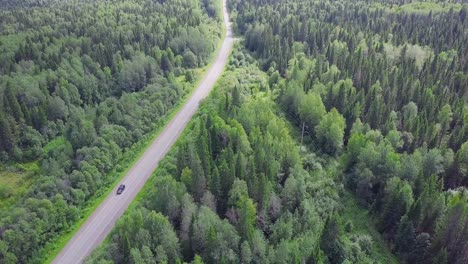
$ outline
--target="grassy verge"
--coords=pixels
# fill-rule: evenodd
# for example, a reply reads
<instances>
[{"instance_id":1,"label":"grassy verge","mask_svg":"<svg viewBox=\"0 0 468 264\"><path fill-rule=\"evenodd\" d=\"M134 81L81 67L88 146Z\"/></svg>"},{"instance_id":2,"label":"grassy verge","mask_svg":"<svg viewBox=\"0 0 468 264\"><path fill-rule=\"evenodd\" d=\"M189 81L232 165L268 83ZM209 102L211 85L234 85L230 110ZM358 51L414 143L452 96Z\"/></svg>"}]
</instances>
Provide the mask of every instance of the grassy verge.
<instances>
[{"instance_id":1,"label":"grassy verge","mask_svg":"<svg viewBox=\"0 0 468 264\"><path fill-rule=\"evenodd\" d=\"M87 204L81 212L80 219L67 230L64 234L45 246L41 253L44 263L51 263L54 259L81 227L95 210L112 191L118 183L128 172L138 160L139 158L147 149L174 116L179 112L182 107L192 95L203 79L208 70L213 65L222 46L226 33L224 23L222 23L222 34L215 50L209 59L210 63L196 71L198 75L197 81L192 85L192 89L179 101L177 105L164 116L159 119L155 126L155 131L148 134L141 140L133 145L125 154L125 158L121 161L116 171L112 172L109 183L90 199ZM144 188L140 191L135 200L139 200L150 185L145 184Z\"/></svg>"},{"instance_id":2,"label":"grassy verge","mask_svg":"<svg viewBox=\"0 0 468 264\"><path fill-rule=\"evenodd\" d=\"M399 262L395 255L391 251L382 237L380 233L376 230L374 226L373 221L369 215L368 211L360 206L354 195L345 190L343 197L341 197L341 202L343 206L343 213L340 218L346 221L350 221L353 225L353 233L362 234L367 234L372 238L373 242L373 250L372 255L373 259L377 261L377 263L398 264Z\"/></svg>"}]
</instances>

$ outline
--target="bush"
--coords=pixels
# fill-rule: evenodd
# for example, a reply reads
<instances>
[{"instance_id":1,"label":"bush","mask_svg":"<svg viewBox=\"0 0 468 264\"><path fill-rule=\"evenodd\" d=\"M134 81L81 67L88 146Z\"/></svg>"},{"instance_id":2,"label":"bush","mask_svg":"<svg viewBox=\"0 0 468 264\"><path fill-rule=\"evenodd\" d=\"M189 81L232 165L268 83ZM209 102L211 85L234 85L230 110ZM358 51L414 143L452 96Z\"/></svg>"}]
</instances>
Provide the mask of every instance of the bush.
<instances>
[{"instance_id":1,"label":"bush","mask_svg":"<svg viewBox=\"0 0 468 264\"><path fill-rule=\"evenodd\" d=\"M13 194L11 188L8 186L4 186L0 185L0 199L6 199L8 198Z\"/></svg>"},{"instance_id":2,"label":"bush","mask_svg":"<svg viewBox=\"0 0 468 264\"><path fill-rule=\"evenodd\" d=\"M187 82L191 83L195 82L197 76L196 75L195 71L193 70L187 70L185 73L185 78Z\"/></svg>"},{"instance_id":3,"label":"bush","mask_svg":"<svg viewBox=\"0 0 468 264\"><path fill-rule=\"evenodd\" d=\"M347 221L345 225L345 232L350 233L353 229L353 225L351 221Z\"/></svg>"},{"instance_id":4,"label":"bush","mask_svg":"<svg viewBox=\"0 0 468 264\"><path fill-rule=\"evenodd\" d=\"M191 51L187 49L184 53L183 56L183 63L184 67L193 68L197 66L198 65L197 60L197 58L195 54Z\"/></svg>"}]
</instances>

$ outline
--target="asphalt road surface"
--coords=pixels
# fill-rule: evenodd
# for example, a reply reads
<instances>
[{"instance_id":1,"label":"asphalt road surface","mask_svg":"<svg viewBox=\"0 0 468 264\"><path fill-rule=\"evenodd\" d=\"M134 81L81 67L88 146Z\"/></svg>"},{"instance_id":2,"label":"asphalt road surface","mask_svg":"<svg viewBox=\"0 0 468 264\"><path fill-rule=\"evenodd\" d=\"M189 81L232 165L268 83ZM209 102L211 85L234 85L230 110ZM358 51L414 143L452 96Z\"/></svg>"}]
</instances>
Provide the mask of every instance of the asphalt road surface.
<instances>
[{"instance_id":1,"label":"asphalt road surface","mask_svg":"<svg viewBox=\"0 0 468 264\"><path fill-rule=\"evenodd\" d=\"M135 164L112 192L93 213L57 256L52 263L63 264L67 264L82 263L87 256L103 241L110 232L116 221L124 212L143 186L157 166L161 159L166 155L196 111L201 100L207 96L222 73L226 63L234 40L233 39L226 6L226 0L223 0L224 23L226 28L226 35L221 48L213 64L200 84L189 99ZM126 185L124 192L120 195L116 195L116 190L121 183Z\"/></svg>"}]
</instances>

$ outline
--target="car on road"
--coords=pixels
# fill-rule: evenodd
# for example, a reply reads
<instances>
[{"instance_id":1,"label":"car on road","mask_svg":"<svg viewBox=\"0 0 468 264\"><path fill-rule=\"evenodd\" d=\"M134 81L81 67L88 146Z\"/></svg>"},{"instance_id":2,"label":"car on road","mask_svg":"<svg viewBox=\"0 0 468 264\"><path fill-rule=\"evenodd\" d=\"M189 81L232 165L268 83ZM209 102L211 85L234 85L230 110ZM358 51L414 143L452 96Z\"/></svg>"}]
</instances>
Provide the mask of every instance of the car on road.
<instances>
[{"instance_id":1,"label":"car on road","mask_svg":"<svg viewBox=\"0 0 468 264\"><path fill-rule=\"evenodd\" d=\"M125 186L126 185L122 184L118 187L117 191L117 195L119 195L125 190Z\"/></svg>"}]
</instances>

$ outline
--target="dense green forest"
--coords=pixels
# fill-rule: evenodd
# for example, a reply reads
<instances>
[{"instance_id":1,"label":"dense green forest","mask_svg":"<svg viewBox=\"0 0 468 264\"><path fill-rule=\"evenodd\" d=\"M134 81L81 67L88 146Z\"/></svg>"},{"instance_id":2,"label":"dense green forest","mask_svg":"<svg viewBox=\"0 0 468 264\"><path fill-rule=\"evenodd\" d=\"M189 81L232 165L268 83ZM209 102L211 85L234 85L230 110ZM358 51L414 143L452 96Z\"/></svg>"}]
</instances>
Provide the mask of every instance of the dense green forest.
<instances>
[{"instance_id":1,"label":"dense green forest","mask_svg":"<svg viewBox=\"0 0 468 264\"><path fill-rule=\"evenodd\" d=\"M0 11L0 263L38 263L45 254L40 250L76 222L91 198L97 195L116 178L116 172L126 170L118 162L127 157L134 144L148 138L150 132L154 132L162 119L191 91L200 73L199 68L205 66L222 36L220 2L213 0L178 0L156 1L149 0L69 1L20 1L9 0L1 2Z\"/></svg>"},{"instance_id":2,"label":"dense green forest","mask_svg":"<svg viewBox=\"0 0 468 264\"><path fill-rule=\"evenodd\" d=\"M468 257L468 117L467 5L457 1L423 3L407 1L376 1L232 0L228 2L237 34L243 37L242 44L233 54L226 73L176 146L154 174L143 195L118 223L106 243L88 259L88 263L360 263L467 263Z\"/></svg>"},{"instance_id":3,"label":"dense green forest","mask_svg":"<svg viewBox=\"0 0 468 264\"><path fill-rule=\"evenodd\" d=\"M293 127L284 119L283 112L274 102L275 92L269 89L268 76L257 67L254 59L240 50L236 50L225 73L207 102L203 104L199 112L169 155L163 160L141 198L119 221L105 244L88 259L87 263L173 263L177 262L208 263L316 263L325 260L325 253L321 248L331 248L337 236L342 240L346 258L353 263L371 263L380 258L396 264L392 256L373 242L371 235L353 230L353 224L340 219L336 212L342 211L339 194L344 192L343 186L335 181L339 174L336 160L326 160L299 146ZM340 229L339 224L347 225L347 229ZM336 114L331 110L330 118Z\"/></svg>"},{"instance_id":4,"label":"dense green forest","mask_svg":"<svg viewBox=\"0 0 468 264\"><path fill-rule=\"evenodd\" d=\"M303 0L279 1L232 0L230 4L237 31L245 37L245 47L253 53L269 76L269 86L279 94L276 101L291 117L299 130L304 125L308 145L314 150L340 161L340 180L347 190L354 192L361 204L369 210L377 228L393 251L405 263L466 263L468 259L468 133L468 98L467 5L455 2L417 3L410 1L376 1L371 4L364 1L307 1ZM328 250L337 255L329 256L331 263L342 263L344 243L339 242Z\"/></svg>"},{"instance_id":5,"label":"dense green forest","mask_svg":"<svg viewBox=\"0 0 468 264\"><path fill-rule=\"evenodd\" d=\"M137 200L117 223L105 243L87 259L87 263L356 263L468 264L468 31L468 5L461 0L421 2L408 0L228 0L233 26L241 41L231 56L225 73L175 146L161 163ZM190 89L198 74L196 68L206 64L220 36L220 0L196 0L10 1L0 13L0 157L1 161L0 180L0 263L35 263L41 260L41 249L75 222L88 201L110 181L116 160L122 159L136 142L141 141Z\"/></svg>"}]
</instances>

